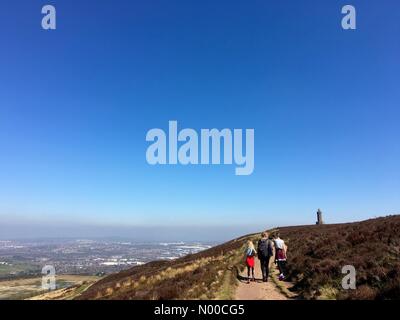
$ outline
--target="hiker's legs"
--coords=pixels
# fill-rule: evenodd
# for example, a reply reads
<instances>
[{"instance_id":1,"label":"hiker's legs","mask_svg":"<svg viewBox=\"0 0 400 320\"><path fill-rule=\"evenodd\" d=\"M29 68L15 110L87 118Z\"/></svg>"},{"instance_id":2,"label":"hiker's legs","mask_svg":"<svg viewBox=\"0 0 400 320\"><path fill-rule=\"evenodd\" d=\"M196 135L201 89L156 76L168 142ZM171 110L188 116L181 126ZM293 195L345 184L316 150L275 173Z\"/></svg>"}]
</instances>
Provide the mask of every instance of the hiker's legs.
<instances>
[{"instance_id":1,"label":"hiker's legs","mask_svg":"<svg viewBox=\"0 0 400 320\"><path fill-rule=\"evenodd\" d=\"M254 269L254 267L251 268L252 276L253 280L255 280Z\"/></svg>"},{"instance_id":2,"label":"hiker's legs","mask_svg":"<svg viewBox=\"0 0 400 320\"><path fill-rule=\"evenodd\" d=\"M279 271L280 274L282 274L282 261L277 260L277 264Z\"/></svg>"},{"instance_id":3,"label":"hiker's legs","mask_svg":"<svg viewBox=\"0 0 400 320\"><path fill-rule=\"evenodd\" d=\"M286 274L286 261L279 261L279 269L281 274L284 275Z\"/></svg>"},{"instance_id":4,"label":"hiker's legs","mask_svg":"<svg viewBox=\"0 0 400 320\"><path fill-rule=\"evenodd\" d=\"M281 273L284 275L286 275L286 261L281 261L281 266L280 270L281 268Z\"/></svg>"},{"instance_id":5,"label":"hiker's legs","mask_svg":"<svg viewBox=\"0 0 400 320\"><path fill-rule=\"evenodd\" d=\"M250 277L250 271L251 267L249 266L247 266L247 273L249 279Z\"/></svg>"},{"instance_id":6,"label":"hiker's legs","mask_svg":"<svg viewBox=\"0 0 400 320\"><path fill-rule=\"evenodd\" d=\"M267 281L268 280L269 272L269 258L263 258L265 259L260 259L261 270L262 272L263 281Z\"/></svg>"},{"instance_id":7,"label":"hiker's legs","mask_svg":"<svg viewBox=\"0 0 400 320\"><path fill-rule=\"evenodd\" d=\"M265 266L265 261L264 259L260 259L260 266L262 274L263 281L265 278L265 269L264 264Z\"/></svg>"},{"instance_id":8,"label":"hiker's legs","mask_svg":"<svg viewBox=\"0 0 400 320\"><path fill-rule=\"evenodd\" d=\"M270 257L268 257L265 262L265 267L266 273L265 277L266 275L266 280L268 280L269 274L269 265Z\"/></svg>"}]
</instances>

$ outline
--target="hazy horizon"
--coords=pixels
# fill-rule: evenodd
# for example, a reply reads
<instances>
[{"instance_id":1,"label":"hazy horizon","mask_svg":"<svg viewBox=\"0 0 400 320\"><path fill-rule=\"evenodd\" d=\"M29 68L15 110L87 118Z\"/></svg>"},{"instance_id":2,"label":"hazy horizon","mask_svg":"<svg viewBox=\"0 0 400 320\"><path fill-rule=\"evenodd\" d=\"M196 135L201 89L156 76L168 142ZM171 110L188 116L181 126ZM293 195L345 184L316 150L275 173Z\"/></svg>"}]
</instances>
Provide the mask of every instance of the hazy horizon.
<instances>
[{"instance_id":1,"label":"hazy horizon","mask_svg":"<svg viewBox=\"0 0 400 320\"><path fill-rule=\"evenodd\" d=\"M112 238L136 241L156 242L169 241L209 241L216 242L227 241L246 234L263 231L251 226L180 226L176 227L170 226L112 226L107 226L80 224L44 224L22 223L2 223L0 226L0 240L19 240L27 239L31 240L38 239L69 239L67 238L75 239L79 238L86 239L99 239Z\"/></svg>"},{"instance_id":2,"label":"hazy horizon","mask_svg":"<svg viewBox=\"0 0 400 320\"><path fill-rule=\"evenodd\" d=\"M19 219L5 219L0 216L1 221L0 228L0 240L39 239L49 239L68 238L75 239L79 238L86 239L97 239L114 238L138 241L154 242L167 241L209 241L218 242L227 241L247 234L260 232L275 227L283 227L301 225L311 225L315 224L315 219L308 222L310 223L300 223L288 225L276 225L267 223L263 226L246 224L240 225L180 225L176 226L168 225L129 225L85 223L66 221L50 221L30 220L22 221L20 216ZM361 220L334 221L328 217L324 223L331 224L356 222ZM365 220L391 215L397 215L397 213L389 213L384 215L378 215L367 218ZM265 221L269 221L266 217Z\"/></svg>"}]
</instances>

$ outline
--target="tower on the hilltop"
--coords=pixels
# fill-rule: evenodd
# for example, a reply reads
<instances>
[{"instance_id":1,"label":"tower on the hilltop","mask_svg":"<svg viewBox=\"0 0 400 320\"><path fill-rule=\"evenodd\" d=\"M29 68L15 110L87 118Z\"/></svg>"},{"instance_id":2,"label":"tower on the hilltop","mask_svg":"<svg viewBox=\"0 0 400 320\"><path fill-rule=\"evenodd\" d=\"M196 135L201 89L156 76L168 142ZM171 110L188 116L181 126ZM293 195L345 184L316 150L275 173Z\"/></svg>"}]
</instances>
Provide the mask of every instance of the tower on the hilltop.
<instances>
[{"instance_id":1,"label":"tower on the hilltop","mask_svg":"<svg viewBox=\"0 0 400 320\"><path fill-rule=\"evenodd\" d=\"M317 215L317 220L316 224L318 225L322 225L323 224L322 211L319 209L318 208Z\"/></svg>"}]
</instances>

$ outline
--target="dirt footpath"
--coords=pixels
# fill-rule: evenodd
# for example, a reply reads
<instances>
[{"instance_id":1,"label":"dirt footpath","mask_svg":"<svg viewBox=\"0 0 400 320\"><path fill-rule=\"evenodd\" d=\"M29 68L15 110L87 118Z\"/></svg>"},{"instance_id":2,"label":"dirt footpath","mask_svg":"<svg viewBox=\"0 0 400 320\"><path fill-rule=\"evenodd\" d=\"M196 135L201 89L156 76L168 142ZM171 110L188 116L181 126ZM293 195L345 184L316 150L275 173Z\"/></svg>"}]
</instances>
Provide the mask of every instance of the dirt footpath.
<instances>
[{"instance_id":1,"label":"dirt footpath","mask_svg":"<svg viewBox=\"0 0 400 320\"><path fill-rule=\"evenodd\" d=\"M247 268L241 273L238 286L236 292L235 299L238 300L286 300L288 299L273 282L271 278L272 276L276 276L276 273L272 271L275 266L272 262L270 265L270 277L268 282L262 282L262 277L259 260L255 256L255 274L256 282L251 282L247 285Z\"/></svg>"}]
</instances>

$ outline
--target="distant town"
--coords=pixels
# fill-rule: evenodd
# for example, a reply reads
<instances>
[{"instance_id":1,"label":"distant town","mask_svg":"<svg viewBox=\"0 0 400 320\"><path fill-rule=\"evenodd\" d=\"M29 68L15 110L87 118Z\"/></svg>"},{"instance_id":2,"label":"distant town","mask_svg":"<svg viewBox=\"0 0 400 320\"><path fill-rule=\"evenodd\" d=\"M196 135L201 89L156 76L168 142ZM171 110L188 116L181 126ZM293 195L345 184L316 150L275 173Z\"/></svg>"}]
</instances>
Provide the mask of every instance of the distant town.
<instances>
[{"instance_id":1,"label":"distant town","mask_svg":"<svg viewBox=\"0 0 400 320\"><path fill-rule=\"evenodd\" d=\"M57 274L102 275L115 272L155 260L171 260L212 247L216 243L192 242L170 242L144 243L118 240L69 239L48 239L44 240L12 240L0 241L0 279L10 279L23 277L39 276L44 265L54 265Z\"/></svg>"}]
</instances>

